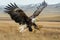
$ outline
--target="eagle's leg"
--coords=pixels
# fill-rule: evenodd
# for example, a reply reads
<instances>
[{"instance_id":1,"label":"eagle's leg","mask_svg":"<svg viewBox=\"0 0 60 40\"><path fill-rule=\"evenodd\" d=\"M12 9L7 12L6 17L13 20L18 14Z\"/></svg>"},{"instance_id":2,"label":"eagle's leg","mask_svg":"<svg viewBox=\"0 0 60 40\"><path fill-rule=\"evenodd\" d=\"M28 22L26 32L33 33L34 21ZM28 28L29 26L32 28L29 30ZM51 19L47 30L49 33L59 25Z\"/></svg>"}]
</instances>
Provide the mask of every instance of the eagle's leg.
<instances>
[{"instance_id":1,"label":"eagle's leg","mask_svg":"<svg viewBox=\"0 0 60 40\"><path fill-rule=\"evenodd\" d=\"M30 32L32 32L32 28L31 25L29 25L27 26Z\"/></svg>"},{"instance_id":2,"label":"eagle's leg","mask_svg":"<svg viewBox=\"0 0 60 40\"><path fill-rule=\"evenodd\" d=\"M39 30L38 26L34 23L33 24L34 28L38 30Z\"/></svg>"}]
</instances>

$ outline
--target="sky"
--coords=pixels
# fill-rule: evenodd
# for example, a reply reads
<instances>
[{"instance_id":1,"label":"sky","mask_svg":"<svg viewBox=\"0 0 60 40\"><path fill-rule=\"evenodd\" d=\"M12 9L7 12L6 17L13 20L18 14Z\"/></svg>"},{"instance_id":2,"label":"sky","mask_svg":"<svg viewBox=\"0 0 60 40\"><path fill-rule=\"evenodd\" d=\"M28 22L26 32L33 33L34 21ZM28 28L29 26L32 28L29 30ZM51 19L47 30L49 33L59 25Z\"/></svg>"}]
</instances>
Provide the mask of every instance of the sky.
<instances>
[{"instance_id":1,"label":"sky","mask_svg":"<svg viewBox=\"0 0 60 40\"><path fill-rule=\"evenodd\" d=\"M0 0L0 5L6 5L10 3L14 3L15 2L17 4L24 5L35 4L43 2L44 0L4 0ZM54 4L60 3L60 0L45 0L46 1L49 5Z\"/></svg>"}]
</instances>

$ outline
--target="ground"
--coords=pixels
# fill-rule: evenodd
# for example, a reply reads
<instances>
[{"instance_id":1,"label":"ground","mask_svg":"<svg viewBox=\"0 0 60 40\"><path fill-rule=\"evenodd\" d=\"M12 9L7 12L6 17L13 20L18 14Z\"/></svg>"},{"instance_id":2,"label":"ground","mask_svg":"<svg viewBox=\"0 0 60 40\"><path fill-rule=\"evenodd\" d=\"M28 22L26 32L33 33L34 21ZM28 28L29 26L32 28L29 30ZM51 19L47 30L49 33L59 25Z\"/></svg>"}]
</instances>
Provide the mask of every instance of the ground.
<instances>
[{"instance_id":1,"label":"ground","mask_svg":"<svg viewBox=\"0 0 60 40\"><path fill-rule=\"evenodd\" d=\"M59 29L60 25L60 22L36 22L36 23L40 29L41 30L36 30L32 32L29 32L27 29L25 32L21 33L18 31L18 27L21 26L19 24L14 22L15 21L8 21L4 20L6 21L1 20L0 23L0 40L60 40L60 27Z\"/></svg>"}]
</instances>

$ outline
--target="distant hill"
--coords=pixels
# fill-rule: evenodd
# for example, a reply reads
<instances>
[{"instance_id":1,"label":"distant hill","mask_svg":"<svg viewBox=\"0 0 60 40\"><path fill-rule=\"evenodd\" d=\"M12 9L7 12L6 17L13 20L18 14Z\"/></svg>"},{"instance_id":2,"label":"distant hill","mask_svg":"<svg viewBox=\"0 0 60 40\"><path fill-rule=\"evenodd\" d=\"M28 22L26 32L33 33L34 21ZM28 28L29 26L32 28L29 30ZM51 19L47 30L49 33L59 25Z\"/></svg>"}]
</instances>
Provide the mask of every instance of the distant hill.
<instances>
[{"instance_id":1,"label":"distant hill","mask_svg":"<svg viewBox=\"0 0 60 40\"><path fill-rule=\"evenodd\" d=\"M57 4L49 5L44 9L40 15L38 16L38 21L56 21L56 22L60 22L60 3ZM18 5L22 10L24 10L25 13L29 16L32 15L37 8L40 5L40 3L37 4L30 4L30 5ZM5 12L3 12L4 11L4 8L6 6L2 5L0 6L0 14ZM1 18L0 20L5 18L2 18L6 16L6 17L9 17L6 15ZM2 15L4 15L2 14ZM9 19L9 20L11 20ZM1 16L1 15L0 15Z\"/></svg>"},{"instance_id":2,"label":"distant hill","mask_svg":"<svg viewBox=\"0 0 60 40\"><path fill-rule=\"evenodd\" d=\"M45 14L47 15L48 14L60 14L60 3L57 4L51 5L49 5L47 6L42 13L42 14L46 15ZM35 4L25 5L17 5L22 9L28 14L31 12L31 15L33 13L40 4L41 3ZM0 6L0 11L3 11L5 6L3 5Z\"/></svg>"}]
</instances>

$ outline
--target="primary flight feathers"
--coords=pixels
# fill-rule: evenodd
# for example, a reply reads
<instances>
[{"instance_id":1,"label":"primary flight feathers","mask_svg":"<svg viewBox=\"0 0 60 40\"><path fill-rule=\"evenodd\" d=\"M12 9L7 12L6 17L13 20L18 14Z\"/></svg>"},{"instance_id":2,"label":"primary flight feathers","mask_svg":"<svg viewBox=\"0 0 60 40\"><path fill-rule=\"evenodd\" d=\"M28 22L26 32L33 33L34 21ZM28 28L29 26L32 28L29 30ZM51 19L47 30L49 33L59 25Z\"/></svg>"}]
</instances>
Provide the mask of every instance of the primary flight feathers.
<instances>
[{"instance_id":1,"label":"primary flight feathers","mask_svg":"<svg viewBox=\"0 0 60 40\"><path fill-rule=\"evenodd\" d=\"M43 4L40 4L37 8L37 9L30 18L34 18L38 16L42 11L46 6L47 8L47 4L44 0L44 2L41 3Z\"/></svg>"}]
</instances>

